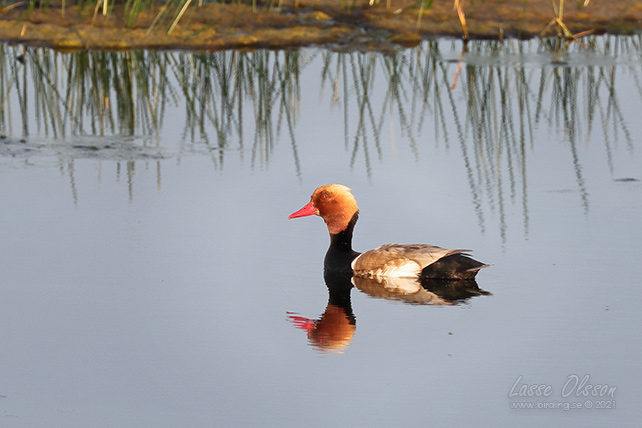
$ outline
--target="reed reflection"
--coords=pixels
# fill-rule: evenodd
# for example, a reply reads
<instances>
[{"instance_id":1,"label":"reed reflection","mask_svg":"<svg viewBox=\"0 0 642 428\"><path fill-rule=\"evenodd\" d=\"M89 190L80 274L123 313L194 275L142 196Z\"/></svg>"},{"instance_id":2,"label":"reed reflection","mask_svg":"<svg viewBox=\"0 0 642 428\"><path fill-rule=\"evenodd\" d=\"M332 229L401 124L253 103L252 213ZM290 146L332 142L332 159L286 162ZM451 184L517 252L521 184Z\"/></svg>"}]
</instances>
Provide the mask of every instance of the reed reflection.
<instances>
[{"instance_id":1,"label":"reed reflection","mask_svg":"<svg viewBox=\"0 0 642 428\"><path fill-rule=\"evenodd\" d=\"M388 122L400 124L401 132L416 159L428 148L421 144L429 139L421 136L428 123L433 132L432 144L458 147L464 162L473 204L480 228L485 231L489 218L497 219L502 240L506 240L508 206L513 205L521 209L524 235L528 236L530 224L528 189L529 153L536 150L536 129L546 128L549 134L561 135L562 143L569 149L569 167L573 172L581 205L588 214L590 204L583 163L578 152L578 141L589 141L592 134L601 128L610 170L614 172L614 142L623 138L629 151L635 148L616 86L618 68L630 71L631 76L639 75L640 37L605 37L588 37L584 45L574 44L557 50L550 42L491 41L470 43L457 61L453 55L455 43L448 49L438 41L428 41L402 55L363 57L359 54L326 55L322 77L333 90L332 102L341 103L345 114L346 151L350 153L350 165L354 166L359 158L363 159L368 176L373 173L372 152L382 158L381 132ZM642 84L635 78L633 84L642 99ZM453 64L463 59L462 74ZM393 133L391 143L393 154L397 144ZM354 99L346 95L352 88L355 94Z\"/></svg>"},{"instance_id":2,"label":"reed reflection","mask_svg":"<svg viewBox=\"0 0 642 428\"><path fill-rule=\"evenodd\" d=\"M351 297L351 291L355 287L360 291L374 298L384 299L414 305L451 306L467 303L470 298L483 295L490 295L490 293L479 288L475 280L436 280L424 279L420 281L406 278L390 278L384 281L354 277L346 273L325 269L324 278L329 294L328 302L324 313L317 319L306 318L294 312L287 312L288 320L297 328L306 332L309 345L320 351L328 353L344 353L356 334L356 318L353 312Z\"/></svg>"},{"instance_id":3,"label":"reed reflection","mask_svg":"<svg viewBox=\"0 0 642 428\"><path fill-rule=\"evenodd\" d=\"M165 119L176 114L178 106L184 110L185 124L178 147L164 147L169 156L179 156L192 153L209 154L215 167L222 168L225 155L234 152L243 158L249 145L252 166L260 166L269 162L277 138L284 126L293 140L299 102L300 53L291 51L276 51L196 53L145 51L119 52L87 51L64 53L44 48L0 45L0 134L14 138L15 113L17 109L21 127L18 138L28 139L32 134L51 139L51 144L60 144L58 140L70 137L107 137L136 138L139 145L160 147ZM254 120L244 120L247 104ZM246 134L252 135L250 145L245 140Z\"/></svg>"},{"instance_id":4,"label":"reed reflection","mask_svg":"<svg viewBox=\"0 0 642 428\"><path fill-rule=\"evenodd\" d=\"M317 74L323 93L329 93L329 108L339 106L343 113L345 167L354 168L362 162L368 176L376 175L376 165L405 146L418 161L436 146L457 151L462 158L478 225L484 231L490 222L499 224L500 235L506 240L506 213L511 206L521 211L523 234L529 235L529 154L538 149L537 132L550 135L569 151L567 167L572 172L579 203L587 213L590 208L590 193L581 145L597 133L604 147L606 164L617 175L618 151L634 152L639 145L629 128L635 114L622 105L619 80L631 81L627 95L642 98L639 55L642 48L642 35L589 37L560 50L553 39L541 41L471 41L462 55L460 42L431 40L392 56L376 53L341 53L317 48L299 51L211 52L112 52L90 51L63 53L43 48L0 45L0 134L29 141L35 135L52 145L64 145L69 137L127 138L143 149L162 149L165 159L195 154L208 156L216 169L223 169L227 158L234 156L256 168L269 164L276 150L289 150L297 177L304 174L300 157L307 147L296 137L300 110L308 101L301 98L300 78L304 72ZM178 142L166 140L168 117L178 116L185 118ZM57 155L64 162L79 157L66 150ZM42 145L25 157L45 153ZM109 159L105 151L93 153L101 159ZM141 162L134 154L127 162ZM461 70L455 82L459 62Z\"/></svg>"}]
</instances>

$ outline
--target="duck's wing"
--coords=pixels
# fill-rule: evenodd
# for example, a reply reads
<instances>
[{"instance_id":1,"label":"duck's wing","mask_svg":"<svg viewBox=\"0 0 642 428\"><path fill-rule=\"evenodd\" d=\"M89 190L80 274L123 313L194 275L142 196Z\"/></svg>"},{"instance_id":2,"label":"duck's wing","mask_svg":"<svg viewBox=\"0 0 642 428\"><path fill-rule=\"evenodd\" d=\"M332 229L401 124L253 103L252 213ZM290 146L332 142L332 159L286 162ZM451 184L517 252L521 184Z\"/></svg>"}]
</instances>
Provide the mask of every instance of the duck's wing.
<instances>
[{"instance_id":1,"label":"duck's wing","mask_svg":"<svg viewBox=\"0 0 642 428\"><path fill-rule=\"evenodd\" d=\"M375 278L394 277L415 277L419 276L424 268L446 257L470 251L462 249L453 250L425 244L412 244L408 245L396 244L386 244L376 249L363 253L352 262L353 273L358 276Z\"/></svg>"}]
</instances>

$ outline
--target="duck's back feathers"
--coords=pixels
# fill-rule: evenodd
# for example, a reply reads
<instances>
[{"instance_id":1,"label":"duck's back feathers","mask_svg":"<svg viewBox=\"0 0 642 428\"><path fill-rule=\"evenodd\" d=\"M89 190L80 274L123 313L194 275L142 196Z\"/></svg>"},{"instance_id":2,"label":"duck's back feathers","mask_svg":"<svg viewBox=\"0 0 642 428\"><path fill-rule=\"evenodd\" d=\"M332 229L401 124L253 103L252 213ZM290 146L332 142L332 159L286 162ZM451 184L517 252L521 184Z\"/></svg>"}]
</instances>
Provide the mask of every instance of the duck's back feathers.
<instances>
[{"instance_id":1,"label":"duck's back feathers","mask_svg":"<svg viewBox=\"0 0 642 428\"><path fill-rule=\"evenodd\" d=\"M396 277L454 278L473 278L478 270L488 265L481 263L463 254L471 250L459 249L453 250L425 244L413 244L409 245L395 244L386 244L376 249L363 253L352 262L352 267L354 275L373 278Z\"/></svg>"}]
</instances>

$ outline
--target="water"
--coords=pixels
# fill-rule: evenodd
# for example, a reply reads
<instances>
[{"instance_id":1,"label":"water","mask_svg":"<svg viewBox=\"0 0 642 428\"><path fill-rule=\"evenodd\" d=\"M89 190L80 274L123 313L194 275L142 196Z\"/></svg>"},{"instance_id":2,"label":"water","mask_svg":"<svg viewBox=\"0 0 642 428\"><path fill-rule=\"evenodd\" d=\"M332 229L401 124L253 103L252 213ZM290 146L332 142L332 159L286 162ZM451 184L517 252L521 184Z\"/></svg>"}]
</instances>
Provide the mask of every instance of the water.
<instances>
[{"instance_id":1,"label":"water","mask_svg":"<svg viewBox=\"0 0 642 428\"><path fill-rule=\"evenodd\" d=\"M461 44L449 41L429 42L394 57L375 54L342 54L323 51L231 53L57 54L47 50L4 47L2 131L0 174L2 273L0 314L0 416L4 427L73 426L516 426L635 426L641 415L636 393L642 378L642 353L638 338L640 290L636 267L641 240L642 192L638 112L641 98L638 38L593 38L595 51L573 46L564 55L564 63L534 42L474 42L456 80ZM387 242L421 242L456 248L472 248L475 257L494 266L479 273L477 285L493 294L473 297L455 305L417 305L373 297L353 288L350 293L354 325L344 322L341 346L326 349L296 326L321 317L329 301L321 265L329 241L322 221L316 217L287 221L287 216L305 204L316 186L336 181L351 187L362 210L353 245L363 251ZM83 73L80 63L107 58L102 80ZM597 398L581 383L610 387ZM123 82L132 82L133 91L121 91ZM514 409L524 403L536 409Z\"/></svg>"}]
</instances>

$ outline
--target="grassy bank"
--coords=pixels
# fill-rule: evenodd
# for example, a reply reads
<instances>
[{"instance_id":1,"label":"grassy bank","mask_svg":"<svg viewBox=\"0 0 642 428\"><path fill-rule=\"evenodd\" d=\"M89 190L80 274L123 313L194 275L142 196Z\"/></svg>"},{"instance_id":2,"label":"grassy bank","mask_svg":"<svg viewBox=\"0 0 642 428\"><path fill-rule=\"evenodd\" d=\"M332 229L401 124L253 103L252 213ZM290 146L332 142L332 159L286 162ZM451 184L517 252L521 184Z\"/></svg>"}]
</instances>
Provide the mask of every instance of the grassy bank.
<instances>
[{"instance_id":1,"label":"grassy bank","mask_svg":"<svg viewBox=\"0 0 642 428\"><path fill-rule=\"evenodd\" d=\"M460 3L452 0L323 0L272 0L265 2L254 0L241 0L225 3L184 0L169 0L157 2L146 0L111 1L106 0L71 3L66 0L33 0L18 2L3 2L0 17L0 40L65 49L101 48L106 49L165 48L216 50L241 47L256 48L262 47L279 48L320 44L329 44L349 50L393 50L400 46L414 46L428 36L444 36L494 39L556 35L567 36L583 32L627 34L641 31L642 4L631 0L592 0L588 4L567 0L564 8L560 9L561 4L547 0L478 0ZM456 3L462 5L458 12Z\"/></svg>"}]
</instances>

